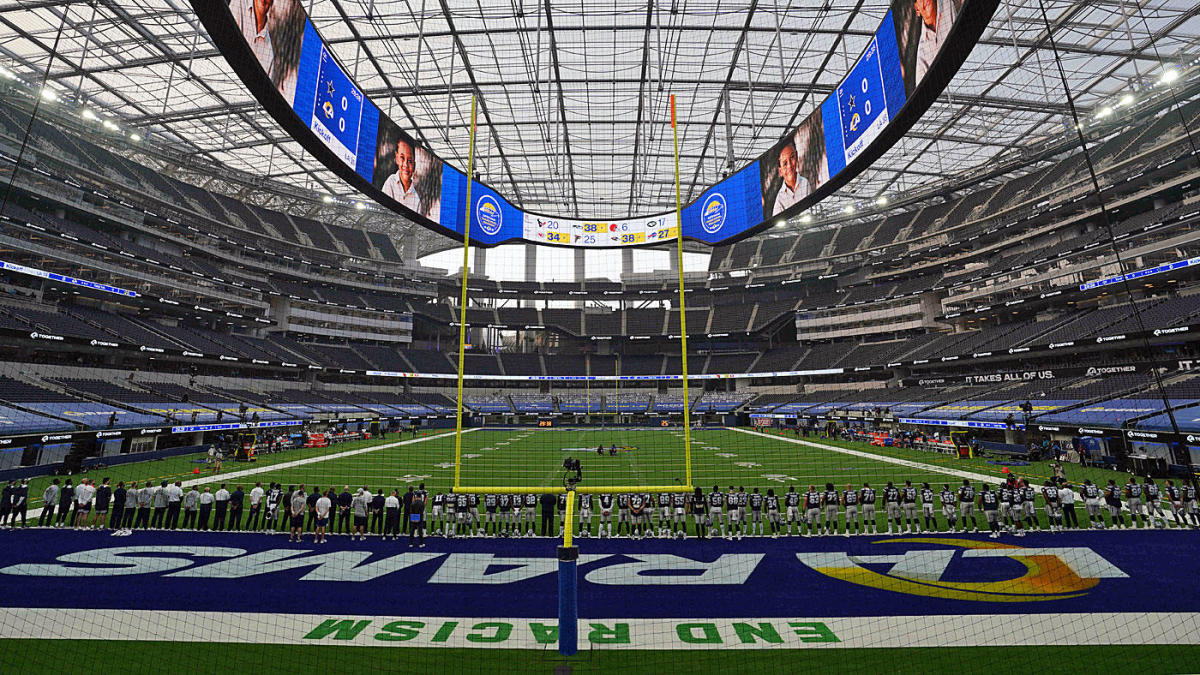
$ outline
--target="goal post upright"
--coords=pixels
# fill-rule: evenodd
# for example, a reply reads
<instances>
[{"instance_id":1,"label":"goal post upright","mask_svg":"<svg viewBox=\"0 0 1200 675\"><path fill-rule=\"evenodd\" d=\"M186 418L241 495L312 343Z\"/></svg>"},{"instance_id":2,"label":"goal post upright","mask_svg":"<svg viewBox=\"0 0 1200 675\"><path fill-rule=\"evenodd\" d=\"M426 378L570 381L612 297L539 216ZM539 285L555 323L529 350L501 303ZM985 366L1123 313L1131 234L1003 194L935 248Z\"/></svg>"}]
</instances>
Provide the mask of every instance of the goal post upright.
<instances>
[{"instance_id":1,"label":"goal post upright","mask_svg":"<svg viewBox=\"0 0 1200 675\"><path fill-rule=\"evenodd\" d=\"M679 162L679 150L676 117L675 94L670 94L671 125L673 134L675 181L676 220L677 226L676 243L679 313L681 344L681 361L683 400L683 423L685 466L685 484L690 487L692 482L690 423L690 400L688 378L688 356L685 298L683 244L683 232Z\"/></svg>"},{"instance_id":2,"label":"goal post upright","mask_svg":"<svg viewBox=\"0 0 1200 675\"><path fill-rule=\"evenodd\" d=\"M457 368L457 388L454 475L454 491L458 491L460 484L463 421L464 371L466 331L470 228L471 214L471 188L474 174L473 170L476 128L476 95L471 100L468 163L464 223L462 277L459 313L459 338Z\"/></svg>"}]
</instances>

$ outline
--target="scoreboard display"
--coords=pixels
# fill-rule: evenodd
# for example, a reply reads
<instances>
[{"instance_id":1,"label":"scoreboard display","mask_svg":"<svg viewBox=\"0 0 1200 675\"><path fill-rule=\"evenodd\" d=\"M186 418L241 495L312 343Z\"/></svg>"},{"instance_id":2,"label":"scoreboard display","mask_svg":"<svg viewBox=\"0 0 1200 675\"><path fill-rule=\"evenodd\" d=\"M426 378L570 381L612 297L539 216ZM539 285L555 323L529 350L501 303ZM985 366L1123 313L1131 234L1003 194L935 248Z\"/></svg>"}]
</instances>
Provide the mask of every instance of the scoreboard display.
<instances>
[{"instance_id":1,"label":"scoreboard display","mask_svg":"<svg viewBox=\"0 0 1200 675\"><path fill-rule=\"evenodd\" d=\"M907 129L896 124L902 109L921 92L920 115L960 65L998 7L999 0L943 0L918 6L911 0L890 0L887 13L848 73L819 105L749 165L711 186L686 186L691 199L680 212L614 219L561 217L524 211L488 185L468 180L463 171L447 164L366 98L310 21L300 0L277 0L264 4L238 0L191 0L216 44L271 113L331 169L393 210L437 230L463 239L467 234L476 245L491 246L511 241L588 248L648 246L683 238L715 245L753 234L775 220L801 212L851 178L848 167L861 172L869 158L878 156ZM928 92L919 89L932 72L940 74ZM258 25L270 26L270 40L263 44ZM279 112L281 100L296 117ZM904 115L902 124L911 125L916 116Z\"/></svg>"},{"instance_id":2,"label":"scoreboard display","mask_svg":"<svg viewBox=\"0 0 1200 675\"><path fill-rule=\"evenodd\" d=\"M525 213L523 219L523 238L528 241L551 244L585 247L615 247L672 241L678 234L675 213L622 220L575 220Z\"/></svg>"}]
</instances>

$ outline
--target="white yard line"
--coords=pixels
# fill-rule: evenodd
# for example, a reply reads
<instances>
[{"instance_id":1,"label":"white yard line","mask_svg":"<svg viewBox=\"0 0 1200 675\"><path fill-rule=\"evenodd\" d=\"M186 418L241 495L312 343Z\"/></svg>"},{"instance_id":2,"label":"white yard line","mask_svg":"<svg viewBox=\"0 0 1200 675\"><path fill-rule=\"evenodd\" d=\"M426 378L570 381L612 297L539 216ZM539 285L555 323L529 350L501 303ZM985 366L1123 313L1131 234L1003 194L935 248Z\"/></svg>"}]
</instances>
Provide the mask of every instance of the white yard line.
<instances>
[{"instance_id":1,"label":"white yard line","mask_svg":"<svg viewBox=\"0 0 1200 675\"><path fill-rule=\"evenodd\" d=\"M219 482L225 482L246 476L293 468L300 466L348 457L380 450L408 445L446 437L453 437L455 432L440 434L351 450L331 454L256 467L228 473L217 474L181 482L183 487L188 487ZM43 508L37 508L29 511L28 515L30 519L40 516ZM463 429L463 434L478 430L477 428Z\"/></svg>"},{"instance_id":2,"label":"white yard line","mask_svg":"<svg viewBox=\"0 0 1200 675\"><path fill-rule=\"evenodd\" d=\"M991 485L1000 481L999 477L955 469L945 468L913 461L879 455L872 453L796 439L789 438L753 431L738 428L726 427L728 430L746 434L829 451L921 470L950 475L970 480L983 482Z\"/></svg>"}]
</instances>

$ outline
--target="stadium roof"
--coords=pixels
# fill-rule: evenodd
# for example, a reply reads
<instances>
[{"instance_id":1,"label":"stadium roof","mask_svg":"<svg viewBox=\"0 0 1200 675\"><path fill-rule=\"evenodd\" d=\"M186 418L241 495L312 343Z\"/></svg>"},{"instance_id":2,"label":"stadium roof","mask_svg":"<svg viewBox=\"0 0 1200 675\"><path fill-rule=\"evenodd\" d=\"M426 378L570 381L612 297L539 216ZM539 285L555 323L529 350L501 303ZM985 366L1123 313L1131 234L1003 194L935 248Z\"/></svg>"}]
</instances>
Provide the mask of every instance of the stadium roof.
<instances>
[{"instance_id":1,"label":"stadium roof","mask_svg":"<svg viewBox=\"0 0 1200 675\"><path fill-rule=\"evenodd\" d=\"M679 98L681 167L685 200L718 179L727 167L741 168L811 110L847 71L888 8L882 0L798 4L784 0L608 0L469 2L455 0L315 0L306 4L315 24L369 96L395 119L416 121L416 133L446 159L464 168L470 95L482 97L480 148L483 178L524 208L560 214L611 217L673 209L672 150L666 94ZM1039 4L1044 1L1065 71L1082 114L1089 115L1158 80L1165 70L1193 59L1200 39L1200 4L1190 0L1013 0L1002 3L983 39L943 95L899 144L827 202L826 209L932 186L1063 131L1070 120ZM317 164L262 111L211 44L188 4L181 0L98 0L91 3L9 0L0 6L0 62L29 83L38 83L49 62L51 86L63 101L81 102L118 118L121 126L177 151L177 163L240 170L319 194L352 196L355 191Z\"/></svg>"}]
</instances>

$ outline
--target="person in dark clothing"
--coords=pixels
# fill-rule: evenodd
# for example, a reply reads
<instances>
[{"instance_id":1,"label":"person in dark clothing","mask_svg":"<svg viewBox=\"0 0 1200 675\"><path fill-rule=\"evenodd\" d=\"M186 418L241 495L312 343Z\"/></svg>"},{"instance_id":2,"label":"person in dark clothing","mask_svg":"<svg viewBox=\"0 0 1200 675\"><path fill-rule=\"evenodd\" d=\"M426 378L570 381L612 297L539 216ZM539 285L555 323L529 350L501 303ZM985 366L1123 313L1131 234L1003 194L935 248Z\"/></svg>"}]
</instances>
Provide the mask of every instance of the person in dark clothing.
<instances>
[{"instance_id":1,"label":"person in dark clothing","mask_svg":"<svg viewBox=\"0 0 1200 675\"><path fill-rule=\"evenodd\" d=\"M554 535L553 526L554 510L557 503L556 497L549 493L543 493L539 499L541 507L541 536L545 537Z\"/></svg>"},{"instance_id":2,"label":"person in dark clothing","mask_svg":"<svg viewBox=\"0 0 1200 675\"><path fill-rule=\"evenodd\" d=\"M26 519L28 504L28 479L22 479L13 489L12 499L10 513L10 525L15 527L18 516L20 518L22 528L27 525Z\"/></svg>"},{"instance_id":3,"label":"person in dark clothing","mask_svg":"<svg viewBox=\"0 0 1200 675\"><path fill-rule=\"evenodd\" d=\"M230 496L226 484L222 484L214 495L214 509L213 530L220 531L225 530Z\"/></svg>"},{"instance_id":4,"label":"person in dark clothing","mask_svg":"<svg viewBox=\"0 0 1200 675\"><path fill-rule=\"evenodd\" d=\"M241 485L237 485L235 490L231 495L229 503L230 514L229 515L229 530L241 530L241 522L243 514L245 494Z\"/></svg>"},{"instance_id":5,"label":"person in dark clothing","mask_svg":"<svg viewBox=\"0 0 1200 675\"><path fill-rule=\"evenodd\" d=\"M71 479L67 479L60 492L58 507L58 513L57 524L62 525L64 521L73 522L70 518L74 515L70 513L74 500L74 487Z\"/></svg>"},{"instance_id":6,"label":"person in dark clothing","mask_svg":"<svg viewBox=\"0 0 1200 675\"><path fill-rule=\"evenodd\" d=\"M321 494L318 488L314 486L311 493L307 496L307 505L308 511L306 525L306 530L313 530L315 526L316 514L316 501L320 498Z\"/></svg>"},{"instance_id":7,"label":"person in dark clothing","mask_svg":"<svg viewBox=\"0 0 1200 675\"><path fill-rule=\"evenodd\" d=\"M414 492L413 487L409 485L408 489L401 499L403 511L403 532L407 535L410 531L410 525L411 509Z\"/></svg>"},{"instance_id":8,"label":"person in dark clothing","mask_svg":"<svg viewBox=\"0 0 1200 675\"><path fill-rule=\"evenodd\" d=\"M427 493L422 482L419 489L413 493L411 486L409 494L410 498L407 502L407 508L409 512L408 520L410 524L409 529L409 547L413 546L415 537L419 537L419 546L424 548L424 512L427 499Z\"/></svg>"},{"instance_id":9,"label":"person in dark clothing","mask_svg":"<svg viewBox=\"0 0 1200 675\"><path fill-rule=\"evenodd\" d=\"M384 520L384 506L386 498L382 490L377 494L373 495L370 504L370 523L368 529L369 533L380 534Z\"/></svg>"},{"instance_id":10,"label":"person in dark clothing","mask_svg":"<svg viewBox=\"0 0 1200 675\"><path fill-rule=\"evenodd\" d=\"M352 515L352 508L353 498L347 484L341 494L334 500L337 505L337 521L334 529L334 533L349 533Z\"/></svg>"},{"instance_id":11,"label":"person in dark clothing","mask_svg":"<svg viewBox=\"0 0 1200 675\"><path fill-rule=\"evenodd\" d=\"M109 483L110 479L106 477L102 480L102 484L97 488L94 501L93 526L98 526L103 528L112 502L112 489Z\"/></svg>"},{"instance_id":12,"label":"person in dark clothing","mask_svg":"<svg viewBox=\"0 0 1200 675\"><path fill-rule=\"evenodd\" d=\"M13 495L16 481L8 481L0 491L0 526L6 525L10 514Z\"/></svg>"},{"instance_id":13,"label":"person in dark clothing","mask_svg":"<svg viewBox=\"0 0 1200 675\"><path fill-rule=\"evenodd\" d=\"M113 501L112 514L110 518L110 527L115 530L121 529L124 522L124 512L127 492L124 482L120 481L113 493Z\"/></svg>"},{"instance_id":14,"label":"person in dark clothing","mask_svg":"<svg viewBox=\"0 0 1200 675\"><path fill-rule=\"evenodd\" d=\"M55 510L58 503L58 497L60 493L59 479L55 477L43 492L43 500L44 504L41 516L39 517L38 524L40 526L54 525L54 520Z\"/></svg>"},{"instance_id":15,"label":"person in dark clothing","mask_svg":"<svg viewBox=\"0 0 1200 675\"><path fill-rule=\"evenodd\" d=\"M399 536L400 528L400 520L401 502L397 490L393 490L389 496L385 498L385 508L383 538L386 539L390 536L394 540Z\"/></svg>"}]
</instances>

